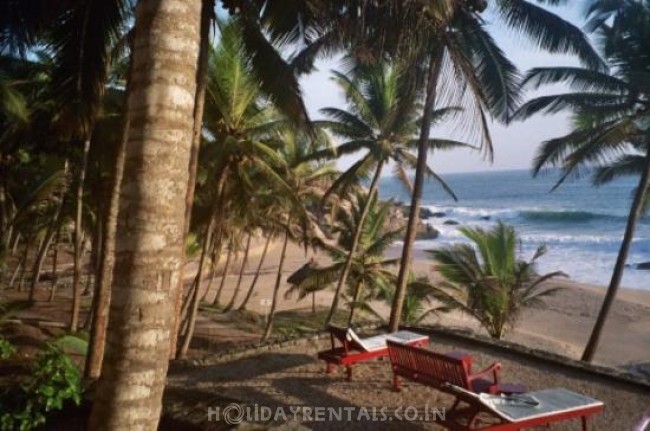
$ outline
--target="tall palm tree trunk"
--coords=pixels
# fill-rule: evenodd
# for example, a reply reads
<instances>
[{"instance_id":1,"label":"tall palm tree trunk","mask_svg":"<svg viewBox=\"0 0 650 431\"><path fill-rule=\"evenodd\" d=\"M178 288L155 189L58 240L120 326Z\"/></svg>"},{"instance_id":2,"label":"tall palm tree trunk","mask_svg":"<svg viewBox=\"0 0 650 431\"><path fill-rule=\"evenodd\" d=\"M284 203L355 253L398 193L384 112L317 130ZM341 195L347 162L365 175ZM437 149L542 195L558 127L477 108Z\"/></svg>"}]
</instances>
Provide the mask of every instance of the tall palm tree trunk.
<instances>
[{"instance_id":1,"label":"tall palm tree trunk","mask_svg":"<svg viewBox=\"0 0 650 431\"><path fill-rule=\"evenodd\" d=\"M60 238L61 234L61 225L57 229L54 241L53 248L52 270L51 287L49 302L53 302L55 297L56 289L58 278L57 270Z\"/></svg>"},{"instance_id":2,"label":"tall palm tree trunk","mask_svg":"<svg viewBox=\"0 0 650 431\"><path fill-rule=\"evenodd\" d=\"M280 258L273 294L271 308L268 317L264 334L261 341L266 341L270 336L272 332L273 323L277 306L278 298L282 277L283 266L285 260L287 247L289 239L289 228L287 227L285 232L285 236Z\"/></svg>"},{"instance_id":3,"label":"tall palm tree trunk","mask_svg":"<svg viewBox=\"0 0 650 431\"><path fill-rule=\"evenodd\" d=\"M232 296L230 301L225 308L224 311L230 311L234 306L235 302L240 290L243 277L248 260L252 235L248 233L248 236L246 244L243 258L238 277L238 280Z\"/></svg>"},{"instance_id":4,"label":"tall palm tree trunk","mask_svg":"<svg viewBox=\"0 0 650 431\"><path fill-rule=\"evenodd\" d=\"M210 220L206 229L204 242L197 272L193 288L189 294L190 298L188 309L189 312L181 313L187 315L186 323L182 329L183 339L180 347L174 356L180 360L185 357L187 353L195 327L195 323L198 312L198 308L201 296L200 291L206 260L213 244L215 229L219 229L219 238L221 237L222 225L222 213L220 210L223 203L223 195L224 187L227 176L228 169L224 168L219 174L217 182L217 193L214 199L210 214Z\"/></svg>"},{"instance_id":5,"label":"tall palm tree trunk","mask_svg":"<svg viewBox=\"0 0 650 431\"><path fill-rule=\"evenodd\" d=\"M50 223L44 240L39 250L33 266L33 273L28 300L30 301L34 301L36 287L39 281L42 267L53 239L58 229L65 198L61 195L61 201L57 207Z\"/></svg>"},{"instance_id":6,"label":"tall palm tree trunk","mask_svg":"<svg viewBox=\"0 0 650 431\"><path fill-rule=\"evenodd\" d=\"M226 278L230 269L231 261L232 263L232 258L234 253L233 249L232 238L229 243L227 256L223 271L222 276L218 290L212 303L213 306L218 306L221 295L225 284Z\"/></svg>"},{"instance_id":7,"label":"tall palm tree trunk","mask_svg":"<svg viewBox=\"0 0 650 431\"><path fill-rule=\"evenodd\" d=\"M17 291L22 291L22 289L28 264L29 253L33 243L36 239L32 236L26 238L24 252L21 260L22 264L20 272L18 278L18 282ZM13 285L13 279L12 281L9 286Z\"/></svg>"},{"instance_id":8,"label":"tall palm tree trunk","mask_svg":"<svg viewBox=\"0 0 650 431\"><path fill-rule=\"evenodd\" d=\"M174 301L171 295L178 284L184 237L185 207L179 204L186 196L193 127L197 64L199 47L201 4L195 0L140 0L136 7L132 85L127 107L130 119L116 240L116 250L105 353L101 375L95 392L89 426L91 430L105 429L116 430L136 429L153 431L158 428L169 359Z\"/></svg>"},{"instance_id":9,"label":"tall palm tree trunk","mask_svg":"<svg viewBox=\"0 0 650 431\"><path fill-rule=\"evenodd\" d=\"M185 214L184 233L186 238L189 233L198 165L198 159L203 121L203 116L207 79L210 38L210 23L214 13L214 0L202 0L199 57L196 79L196 90L193 116L194 122L190 159L188 167L189 177L187 191L185 197ZM177 286L172 290L172 298L174 298L173 327L170 339L170 351L172 355L176 354L176 349L182 315L181 311L183 300L184 267L187 251L183 248L182 254L183 264Z\"/></svg>"},{"instance_id":10,"label":"tall palm tree trunk","mask_svg":"<svg viewBox=\"0 0 650 431\"><path fill-rule=\"evenodd\" d=\"M352 326L353 319L357 306L363 287L363 281L361 280L357 283L354 296L353 301L350 308L350 313L348 319L348 327Z\"/></svg>"},{"instance_id":11,"label":"tall palm tree trunk","mask_svg":"<svg viewBox=\"0 0 650 431\"><path fill-rule=\"evenodd\" d=\"M94 310L91 325L88 351L83 375L87 379L95 379L99 377L101 370L105 347L112 279L115 260L115 249L120 193L123 178L126 148L129 126L129 111L125 109L122 124L122 136L117 149L108 205L104 217L105 221L103 225L104 229L99 259L95 292L93 299L92 309ZM126 98L130 98L131 88L132 63L130 63L127 74Z\"/></svg>"},{"instance_id":12,"label":"tall palm tree trunk","mask_svg":"<svg viewBox=\"0 0 650 431\"><path fill-rule=\"evenodd\" d=\"M73 292L71 316L69 328L70 332L77 332L79 324L79 317L81 301L81 265L83 244L82 235L83 194L85 178L87 169L88 156L90 147L90 138L89 136L84 140L83 149L82 162L77 185L76 196L76 205L75 224L74 243Z\"/></svg>"},{"instance_id":13,"label":"tall palm tree trunk","mask_svg":"<svg viewBox=\"0 0 650 431\"><path fill-rule=\"evenodd\" d=\"M592 361L599 343L604 325L620 286L629 252L638 222L643 213L644 207L644 203L650 187L650 151L648 151L645 158L644 169L637 188L629 214L623 239L619 251L608 289L588 342L582 356L581 360L588 362Z\"/></svg>"},{"instance_id":14,"label":"tall palm tree trunk","mask_svg":"<svg viewBox=\"0 0 650 431\"><path fill-rule=\"evenodd\" d=\"M205 301L209 293L215 278L215 272L218 265L220 261L221 255L220 253L222 245L223 238L223 234L222 229L218 239L215 243L212 248L210 261L210 269L208 274L209 280L205 290L201 297L201 301Z\"/></svg>"},{"instance_id":15,"label":"tall palm tree trunk","mask_svg":"<svg viewBox=\"0 0 650 431\"><path fill-rule=\"evenodd\" d=\"M26 264L26 260L28 252L28 248L29 244L27 242L23 253L20 257L17 263L9 282L9 288L12 288L19 273L22 277L22 272L23 272Z\"/></svg>"},{"instance_id":16,"label":"tall palm tree trunk","mask_svg":"<svg viewBox=\"0 0 650 431\"><path fill-rule=\"evenodd\" d=\"M6 174L5 176L6 168L2 156L0 156L0 239L1 243L0 256L5 258L8 253L11 241L9 229L9 218L7 201L6 182Z\"/></svg>"},{"instance_id":17,"label":"tall palm tree trunk","mask_svg":"<svg viewBox=\"0 0 650 431\"><path fill-rule=\"evenodd\" d=\"M382 170L384 164L384 160L380 160L376 169L368 191L368 196L363 207L354 235L353 242L346 258L345 265L338 281L331 307L326 320L326 324L330 324L338 307L339 302L342 289L346 282L350 272L354 255L358 247L365 222L370 206L370 201L376 192L378 187L378 183Z\"/></svg>"},{"instance_id":18,"label":"tall palm tree trunk","mask_svg":"<svg viewBox=\"0 0 650 431\"><path fill-rule=\"evenodd\" d=\"M430 61L427 83L426 97L418 146L418 152L412 197L400 264L395 294L391 308L389 326L389 332L397 331L400 323L403 304L405 299L412 256L412 251L415 240L423 189L427 163L428 144L436 99L436 91L441 65L441 53L434 53Z\"/></svg>"},{"instance_id":19,"label":"tall palm tree trunk","mask_svg":"<svg viewBox=\"0 0 650 431\"><path fill-rule=\"evenodd\" d=\"M201 285L206 259L213 242L213 235L216 222L215 217L212 217L207 228L199 262L199 266L197 272L190 294L190 300L188 305L187 320L186 328L184 332L182 343L176 355L176 359L182 359L186 357L188 351L195 327L196 318L198 313Z\"/></svg>"},{"instance_id":20,"label":"tall palm tree trunk","mask_svg":"<svg viewBox=\"0 0 650 431\"><path fill-rule=\"evenodd\" d=\"M271 235L268 235L260 259L255 275L252 281L248 291L242 303L239 308L240 311L246 310L248 303L252 297L253 292L260 275L262 267L266 257L268 249L272 239Z\"/></svg>"}]
</instances>

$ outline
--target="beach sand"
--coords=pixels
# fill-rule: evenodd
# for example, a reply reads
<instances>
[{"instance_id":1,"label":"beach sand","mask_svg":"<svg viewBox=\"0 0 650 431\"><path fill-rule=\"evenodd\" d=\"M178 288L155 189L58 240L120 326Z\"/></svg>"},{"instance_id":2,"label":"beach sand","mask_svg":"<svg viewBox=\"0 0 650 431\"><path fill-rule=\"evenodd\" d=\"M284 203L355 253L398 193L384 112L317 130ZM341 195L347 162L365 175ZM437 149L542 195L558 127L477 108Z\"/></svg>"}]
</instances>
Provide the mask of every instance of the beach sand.
<instances>
[{"instance_id":1,"label":"beach sand","mask_svg":"<svg viewBox=\"0 0 650 431\"><path fill-rule=\"evenodd\" d=\"M553 283L566 288L547 300L548 307L543 310L525 310L515 330L506 335L506 339L531 347L538 348L578 359L588 338L604 296L605 288L576 283L569 280L561 280ZM608 318L594 362L604 365L650 371L650 291L638 291L621 289ZM319 264L326 265L329 259L325 256L292 244L288 247L278 305L278 310L310 309L312 305L311 297L298 302L295 297L287 299L283 296L287 289L286 278L313 257ZM273 244L262 267L262 273L253 297L248 308L259 313L269 311L265 300L271 299L277 271L281 244ZM480 333L484 333L472 319L459 313L450 313L431 318L428 322L453 327L470 328ZM241 301L255 273L263 243L260 239L253 248L245 273L237 304ZM435 280L432 263L421 253L416 253L413 268L418 275L427 275ZM222 298L229 300L237 280L239 271L239 263L233 266L227 278ZM316 305L329 306L333 295L329 290L316 294ZM206 300L211 301L221 280L218 275ZM383 304L372 304L384 316L388 317L388 307ZM389 254L394 256L400 252L395 246Z\"/></svg>"}]
</instances>

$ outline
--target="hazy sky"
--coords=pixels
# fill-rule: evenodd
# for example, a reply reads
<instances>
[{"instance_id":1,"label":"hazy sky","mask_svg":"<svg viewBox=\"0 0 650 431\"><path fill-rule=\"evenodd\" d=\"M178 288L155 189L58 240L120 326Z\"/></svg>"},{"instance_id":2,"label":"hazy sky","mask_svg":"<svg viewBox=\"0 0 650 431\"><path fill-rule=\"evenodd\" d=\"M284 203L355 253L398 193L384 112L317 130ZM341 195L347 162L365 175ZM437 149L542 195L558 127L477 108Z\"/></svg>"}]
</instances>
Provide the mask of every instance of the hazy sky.
<instances>
[{"instance_id":1,"label":"hazy sky","mask_svg":"<svg viewBox=\"0 0 650 431\"><path fill-rule=\"evenodd\" d=\"M432 167L440 173L494 170L523 169L529 168L536 149L541 142L565 134L569 129L568 115L562 114L548 116L537 116L525 122L518 122L507 127L492 121L490 128L495 150L493 165L482 158L481 154L463 150L436 153L429 160ZM577 65L575 59L564 56L553 56L540 51L520 36L504 29L502 23L488 15L484 18L489 22L489 30L499 45L522 72L534 67L561 65ZM338 68L337 60L318 62L318 71L306 77L301 81L307 106L314 120L319 118L318 109L329 106L344 107L344 100L340 90L329 80L330 70ZM552 9L557 14L582 27L583 0L571 2L572 6L558 7ZM347 158L338 163L341 169L353 164L354 158ZM562 89L555 88L547 94L554 94ZM434 128L432 137L437 134ZM437 132L444 135L444 130Z\"/></svg>"}]
</instances>

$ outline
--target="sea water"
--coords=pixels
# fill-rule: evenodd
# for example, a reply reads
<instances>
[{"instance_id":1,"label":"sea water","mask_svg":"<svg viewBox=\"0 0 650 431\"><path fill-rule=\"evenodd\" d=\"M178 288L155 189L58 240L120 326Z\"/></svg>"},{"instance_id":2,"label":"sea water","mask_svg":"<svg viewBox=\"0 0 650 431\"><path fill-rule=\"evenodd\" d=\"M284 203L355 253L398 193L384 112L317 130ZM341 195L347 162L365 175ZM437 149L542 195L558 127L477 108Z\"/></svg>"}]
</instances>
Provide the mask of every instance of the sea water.
<instances>
[{"instance_id":1,"label":"sea water","mask_svg":"<svg viewBox=\"0 0 650 431\"><path fill-rule=\"evenodd\" d=\"M460 200L456 203L433 182L427 182L423 196L423 206L444 216L424 220L441 232L436 240L416 241L416 250L426 250L465 240L455 225L444 224L448 221L458 222L462 226L477 226L488 228L500 220L515 227L521 238L520 252L529 259L538 245L546 244L548 252L538 263L538 272L562 270L577 282L608 285L621 242L637 178L633 177L620 179L600 187L593 187L588 178L568 180L554 191L550 191L558 178L556 172L533 179L529 171L500 171L443 175ZM626 288L650 290L650 271L635 268L639 263L650 262L650 217L645 217L639 223L631 249L622 284ZM380 196L385 199L391 198L409 205L410 199L407 190L396 178L385 177L380 181Z\"/></svg>"}]
</instances>

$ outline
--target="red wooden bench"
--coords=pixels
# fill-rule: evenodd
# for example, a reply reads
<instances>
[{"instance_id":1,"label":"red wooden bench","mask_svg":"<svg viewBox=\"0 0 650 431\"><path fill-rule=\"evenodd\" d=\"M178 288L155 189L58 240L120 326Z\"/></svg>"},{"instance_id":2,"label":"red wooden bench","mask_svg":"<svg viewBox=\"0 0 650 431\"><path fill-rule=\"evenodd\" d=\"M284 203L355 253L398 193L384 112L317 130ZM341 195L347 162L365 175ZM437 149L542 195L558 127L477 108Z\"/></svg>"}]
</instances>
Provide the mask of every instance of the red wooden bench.
<instances>
[{"instance_id":1,"label":"red wooden bench","mask_svg":"<svg viewBox=\"0 0 650 431\"><path fill-rule=\"evenodd\" d=\"M395 390L399 390L399 376L436 388L445 392L447 385L451 384L476 393L524 392L528 389L522 385L507 385L507 391L500 384L499 373L501 369L501 364L496 362L480 372L472 373L472 356L464 354L442 354L415 346L411 346L393 342L388 339L387 344L393 372L393 386Z\"/></svg>"},{"instance_id":2,"label":"red wooden bench","mask_svg":"<svg viewBox=\"0 0 650 431\"><path fill-rule=\"evenodd\" d=\"M368 338L362 339L357 336L352 329L331 325L327 327L330 334L331 345L330 349L318 352L317 357L326 362L326 373L331 373L335 365L346 366L346 377L348 381L352 379L352 366L358 362L371 360L377 358L388 356L388 348L386 345L387 340L391 340L397 344L405 343L406 345L419 346L423 346L429 344L429 336L418 334L408 331L401 331L390 334L384 334Z\"/></svg>"}]
</instances>

